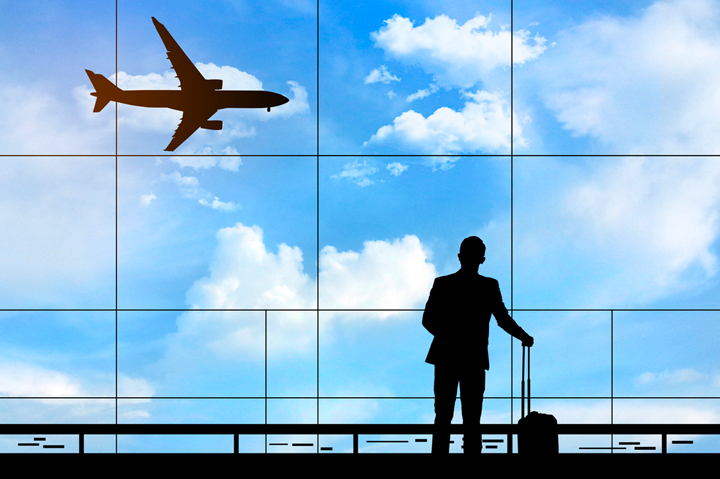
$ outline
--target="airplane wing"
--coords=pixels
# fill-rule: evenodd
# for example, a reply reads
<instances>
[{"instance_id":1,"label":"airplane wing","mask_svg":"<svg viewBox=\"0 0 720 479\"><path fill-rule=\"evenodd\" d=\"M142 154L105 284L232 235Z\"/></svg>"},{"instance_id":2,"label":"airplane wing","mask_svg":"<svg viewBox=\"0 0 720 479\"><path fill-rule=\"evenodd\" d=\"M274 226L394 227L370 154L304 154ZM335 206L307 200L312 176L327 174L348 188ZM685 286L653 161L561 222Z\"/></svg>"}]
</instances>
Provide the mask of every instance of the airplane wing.
<instances>
[{"instance_id":1,"label":"airplane wing","mask_svg":"<svg viewBox=\"0 0 720 479\"><path fill-rule=\"evenodd\" d=\"M205 79L195 66L180 47L164 26L153 17L151 18L167 50L168 59L170 60L180 82L181 89L188 87L199 86L205 83Z\"/></svg>"},{"instance_id":2,"label":"airplane wing","mask_svg":"<svg viewBox=\"0 0 720 479\"><path fill-rule=\"evenodd\" d=\"M173 136L173 138L169 144L165 149L165 151L174 151L179 146L208 120L217 110L207 110L203 112L192 110L187 110L183 112L183 116L180 123Z\"/></svg>"}]
</instances>

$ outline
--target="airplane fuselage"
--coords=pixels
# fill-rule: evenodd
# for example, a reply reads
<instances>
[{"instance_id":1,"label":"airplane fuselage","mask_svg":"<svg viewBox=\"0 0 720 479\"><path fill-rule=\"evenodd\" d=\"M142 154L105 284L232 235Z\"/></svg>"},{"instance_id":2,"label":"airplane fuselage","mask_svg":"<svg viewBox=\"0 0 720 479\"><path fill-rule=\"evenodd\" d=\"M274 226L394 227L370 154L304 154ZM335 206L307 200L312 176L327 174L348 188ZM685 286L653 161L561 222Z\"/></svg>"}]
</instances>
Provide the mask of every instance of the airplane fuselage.
<instances>
[{"instance_id":1,"label":"airplane fuselage","mask_svg":"<svg viewBox=\"0 0 720 479\"><path fill-rule=\"evenodd\" d=\"M169 108L182 111L194 108L198 108L218 110L228 108L271 108L287 103L288 99L282 95L273 92L258 90L214 90L198 94L198 92L188 92L181 90L123 90L112 100L125 104L144 107Z\"/></svg>"}]
</instances>

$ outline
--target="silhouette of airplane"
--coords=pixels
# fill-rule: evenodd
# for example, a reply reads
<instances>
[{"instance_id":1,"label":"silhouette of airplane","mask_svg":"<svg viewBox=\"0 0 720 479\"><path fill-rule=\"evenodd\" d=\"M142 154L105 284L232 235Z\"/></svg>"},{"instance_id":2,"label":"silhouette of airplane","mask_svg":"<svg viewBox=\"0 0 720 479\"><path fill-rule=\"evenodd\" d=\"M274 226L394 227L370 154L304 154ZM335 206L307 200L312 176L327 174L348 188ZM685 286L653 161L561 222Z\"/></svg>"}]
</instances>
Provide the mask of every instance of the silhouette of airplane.
<instances>
[{"instance_id":1,"label":"silhouette of airplane","mask_svg":"<svg viewBox=\"0 0 720 479\"><path fill-rule=\"evenodd\" d=\"M97 98L93 112L99 112L111 101L135 106L169 108L182 111L183 115L181 121L165 151L173 151L200 128L214 130L222 130L222 120L209 120L219 109L230 108L267 108L268 113L272 108L286 103L290 100L281 94L260 90L245 90L239 91L221 90L223 81L219 79L205 79L163 25L153 17L151 18L167 50L167 54L180 82L180 90L138 90L126 91L119 88L102 75L85 69L96 91L90 94Z\"/></svg>"}]
</instances>

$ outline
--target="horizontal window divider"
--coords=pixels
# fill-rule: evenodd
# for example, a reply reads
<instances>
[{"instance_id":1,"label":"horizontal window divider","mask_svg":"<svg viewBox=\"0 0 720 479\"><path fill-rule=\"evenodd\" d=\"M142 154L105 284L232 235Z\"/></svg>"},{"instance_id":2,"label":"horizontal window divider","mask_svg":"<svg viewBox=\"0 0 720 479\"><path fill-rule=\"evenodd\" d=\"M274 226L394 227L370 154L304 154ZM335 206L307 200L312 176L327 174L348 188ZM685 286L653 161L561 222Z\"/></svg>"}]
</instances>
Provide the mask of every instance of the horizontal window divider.
<instances>
[{"instance_id":1,"label":"horizontal window divider","mask_svg":"<svg viewBox=\"0 0 720 479\"><path fill-rule=\"evenodd\" d=\"M63 154L40 153L36 154L0 154L0 158L5 157L55 157L59 158L74 157L98 157L109 158L140 157L259 157L304 157L308 158L349 157L459 157L467 158L476 157L519 158L602 158L635 157L682 158L691 157L714 158L720 158L720 153L712 154L655 154L651 153L645 154L574 154L475 154L471 153L463 154L334 154L330 153L326 154L246 154L242 153L232 154L139 154L113 154L109 153L87 154Z\"/></svg>"},{"instance_id":2,"label":"horizontal window divider","mask_svg":"<svg viewBox=\"0 0 720 479\"><path fill-rule=\"evenodd\" d=\"M164 396L1 396L0 400L116 400L193 400L197 399L208 400L224 400L228 399L249 400L370 400L432 400L435 396L298 396ZM676 400L719 400L720 396L533 396L533 399L554 400ZM519 400L522 396L484 396L484 399L503 400Z\"/></svg>"},{"instance_id":3,"label":"horizontal window divider","mask_svg":"<svg viewBox=\"0 0 720 479\"><path fill-rule=\"evenodd\" d=\"M413 308L116 308L0 308L0 312L134 312L244 312L261 312L265 311L272 312L382 312L423 312L425 309ZM513 312L719 312L720 308L609 308L605 309L597 308L515 308L508 311Z\"/></svg>"}]
</instances>

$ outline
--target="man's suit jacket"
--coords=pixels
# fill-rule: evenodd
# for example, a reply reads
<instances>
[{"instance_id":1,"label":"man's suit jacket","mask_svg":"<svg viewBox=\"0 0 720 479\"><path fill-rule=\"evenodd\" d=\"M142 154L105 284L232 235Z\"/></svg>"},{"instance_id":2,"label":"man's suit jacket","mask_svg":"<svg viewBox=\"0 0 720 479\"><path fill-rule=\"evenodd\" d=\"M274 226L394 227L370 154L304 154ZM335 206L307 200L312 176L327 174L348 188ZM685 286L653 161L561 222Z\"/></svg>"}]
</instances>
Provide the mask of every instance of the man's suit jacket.
<instances>
[{"instance_id":1,"label":"man's suit jacket","mask_svg":"<svg viewBox=\"0 0 720 479\"><path fill-rule=\"evenodd\" d=\"M431 364L452 366L458 368L476 368L489 369L488 344L490 314L494 315L499 326L514 337L524 341L529 336L510 316L503 302L497 280L482 276L474 272L468 273L461 270L453 274L436 278L424 311L422 324L434 337L426 361Z\"/></svg>"}]
</instances>

